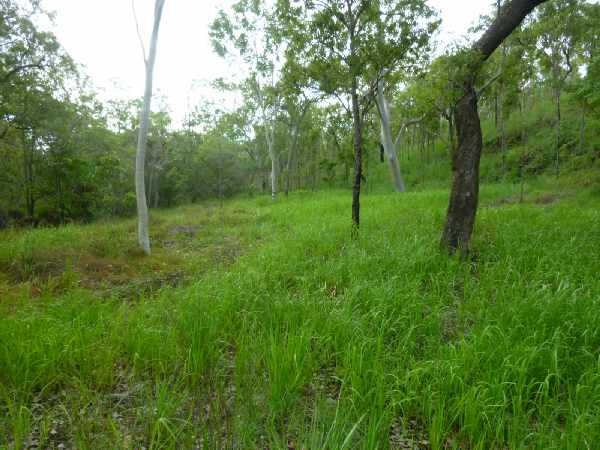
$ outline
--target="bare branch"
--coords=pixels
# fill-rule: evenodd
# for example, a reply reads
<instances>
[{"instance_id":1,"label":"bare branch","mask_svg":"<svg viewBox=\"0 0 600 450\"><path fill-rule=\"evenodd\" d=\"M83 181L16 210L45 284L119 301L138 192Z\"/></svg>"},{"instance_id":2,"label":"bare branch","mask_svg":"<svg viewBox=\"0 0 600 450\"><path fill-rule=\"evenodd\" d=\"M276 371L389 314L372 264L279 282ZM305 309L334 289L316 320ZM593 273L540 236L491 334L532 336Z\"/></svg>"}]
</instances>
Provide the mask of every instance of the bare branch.
<instances>
[{"instance_id":1,"label":"bare branch","mask_svg":"<svg viewBox=\"0 0 600 450\"><path fill-rule=\"evenodd\" d=\"M411 119L403 123L400 128L395 140L394 143L395 146L398 147L402 138L402 136L408 127L418 124L424 120L426 116L422 115L421 117L417 118Z\"/></svg>"},{"instance_id":2,"label":"bare branch","mask_svg":"<svg viewBox=\"0 0 600 450\"><path fill-rule=\"evenodd\" d=\"M135 6L135 0L131 1L133 17L135 22L136 27L136 31L142 52L143 59L146 66L148 63L147 56L145 48L138 21Z\"/></svg>"},{"instance_id":3,"label":"bare branch","mask_svg":"<svg viewBox=\"0 0 600 450\"><path fill-rule=\"evenodd\" d=\"M483 93L490 86L502 76L502 71L499 71L499 72L487 81L476 93L477 97L479 98Z\"/></svg>"},{"instance_id":4,"label":"bare branch","mask_svg":"<svg viewBox=\"0 0 600 450\"><path fill-rule=\"evenodd\" d=\"M350 115L352 114L350 109L339 95L337 91L334 91L333 93L335 97L339 100L340 103L348 114Z\"/></svg>"}]
</instances>

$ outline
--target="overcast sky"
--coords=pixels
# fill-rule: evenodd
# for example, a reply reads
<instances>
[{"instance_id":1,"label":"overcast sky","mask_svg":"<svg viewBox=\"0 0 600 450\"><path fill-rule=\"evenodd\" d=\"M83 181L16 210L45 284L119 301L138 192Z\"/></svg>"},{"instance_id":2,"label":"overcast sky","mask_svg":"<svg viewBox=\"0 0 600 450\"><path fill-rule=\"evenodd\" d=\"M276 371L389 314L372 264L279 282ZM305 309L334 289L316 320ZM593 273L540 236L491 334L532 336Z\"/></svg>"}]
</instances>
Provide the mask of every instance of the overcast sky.
<instances>
[{"instance_id":1,"label":"overcast sky","mask_svg":"<svg viewBox=\"0 0 600 450\"><path fill-rule=\"evenodd\" d=\"M143 96L144 67L130 0L43 0L44 9L56 12L55 22L52 30L69 54L79 63L85 66L85 72L92 80L102 99L121 98L129 99ZM211 90L207 83L216 78L234 76L238 71L213 52L209 41L208 32L209 25L219 9L231 4L234 0L166 0L159 38L159 43L155 74L155 91L165 96L169 107L176 121L180 121L185 115L189 105L193 106L204 98L220 101L221 95ZM439 10L443 21L442 34L444 41L448 42L462 36L467 28L476 22L480 15L490 13L492 0L429 0L430 5ZM148 41L151 28L154 0L134 0L144 39ZM229 98L228 103L235 102Z\"/></svg>"}]
</instances>

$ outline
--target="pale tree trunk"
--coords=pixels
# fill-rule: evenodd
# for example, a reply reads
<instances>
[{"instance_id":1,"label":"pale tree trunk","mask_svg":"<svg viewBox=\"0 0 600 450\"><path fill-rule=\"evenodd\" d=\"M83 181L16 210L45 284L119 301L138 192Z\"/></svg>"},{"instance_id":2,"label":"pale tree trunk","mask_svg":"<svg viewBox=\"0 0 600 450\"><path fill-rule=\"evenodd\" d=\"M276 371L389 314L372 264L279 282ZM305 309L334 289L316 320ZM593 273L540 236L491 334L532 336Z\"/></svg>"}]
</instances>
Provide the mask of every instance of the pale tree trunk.
<instances>
[{"instance_id":1,"label":"pale tree trunk","mask_svg":"<svg viewBox=\"0 0 600 450\"><path fill-rule=\"evenodd\" d=\"M294 156L298 143L299 136L300 132L300 127L309 108L309 104L307 103L302 110L297 122L292 128L292 137L287 157L286 171L285 192L286 197L289 195L292 166Z\"/></svg>"},{"instance_id":2,"label":"pale tree trunk","mask_svg":"<svg viewBox=\"0 0 600 450\"><path fill-rule=\"evenodd\" d=\"M287 157L286 171L285 190L285 194L286 198L289 195L290 187L291 174L292 168L293 155L297 142L299 132L299 128L297 125L293 127L291 142Z\"/></svg>"},{"instance_id":3,"label":"pale tree trunk","mask_svg":"<svg viewBox=\"0 0 600 450\"><path fill-rule=\"evenodd\" d=\"M140 118L140 124L136 157L136 166L135 181L138 216L138 241L145 254L150 254L149 221L148 207L145 190L145 177L144 173L145 165L145 157L147 142L152 94L153 80L153 71L156 58L158 35L161 18L165 0L156 0L154 18L154 22L148 58L145 62L146 73L146 77L143 107Z\"/></svg>"},{"instance_id":4,"label":"pale tree trunk","mask_svg":"<svg viewBox=\"0 0 600 450\"><path fill-rule=\"evenodd\" d=\"M271 196L273 201L275 201L277 197L277 191L278 169L278 158L273 154L271 157L272 164L271 173Z\"/></svg>"},{"instance_id":5,"label":"pale tree trunk","mask_svg":"<svg viewBox=\"0 0 600 450\"><path fill-rule=\"evenodd\" d=\"M260 194L264 193L265 188L264 184L263 163L259 147L257 143L255 143L256 162L257 190Z\"/></svg>"},{"instance_id":6,"label":"pale tree trunk","mask_svg":"<svg viewBox=\"0 0 600 450\"><path fill-rule=\"evenodd\" d=\"M274 146L274 124L271 129L266 131L268 152L271 160L271 196L273 201L275 201L277 197L278 164L279 162Z\"/></svg>"},{"instance_id":7,"label":"pale tree trunk","mask_svg":"<svg viewBox=\"0 0 600 450\"><path fill-rule=\"evenodd\" d=\"M379 80L377 87L377 100L380 118L382 143L387 157L394 184L395 190L398 192L405 192L405 185L402 177L397 155L397 149L396 144L393 140L391 131L389 106L383 92L383 81Z\"/></svg>"}]
</instances>

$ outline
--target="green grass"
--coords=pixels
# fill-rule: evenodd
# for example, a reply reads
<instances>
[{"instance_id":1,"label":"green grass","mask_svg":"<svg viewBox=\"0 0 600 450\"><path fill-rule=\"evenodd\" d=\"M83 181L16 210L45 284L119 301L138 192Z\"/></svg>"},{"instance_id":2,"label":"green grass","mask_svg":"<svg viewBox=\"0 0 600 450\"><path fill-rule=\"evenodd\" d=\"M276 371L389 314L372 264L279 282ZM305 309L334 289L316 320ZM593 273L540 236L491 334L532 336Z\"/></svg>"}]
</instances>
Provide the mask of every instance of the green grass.
<instances>
[{"instance_id":1,"label":"green grass","mask_svg":"<svg viewBox=\"0 0 600 450\"><path fill-rule=\"evenodd\" d=\"M181 207L174 210L152 212L152 255L146 258L137 246L135 220L104 221L84 226L68 226L31 230L9 230L0 235L0 297L11 298L54 296L79 287L109 296L118 295L123 298L135 297L137 293L155 290L162 286L188 284L202 273L215 267L232 261L252 243L263 239L270 225L263 221L261 208L250 208L233 201L224 206L209 202L200 207Z\"/></svg>"},{"instance_id":2,"label":"green grass","mask_svg":"<svg viewBox=\"0 0 600 450\"><path fill-rule=\"evenodd\" d=\"M0 305L0 447L85 448L332 448L498 448L595 448L600 438L600 195L590 192L553 191L550 182L528 186L524 203L518 203L519 186L499 185L484 187L471 260L463 262L440 253L438 246L448 192L431 190L403 195L374 194L364 197L360 240L350 240L350 195L345 192L298 194L274 204L263 198L230 202L209 220L204 205L155 214L155 243L165 239L172 226L202 226L203 232L175 238L175 243L157 245L154 259L167 258L187 275L185 284L159 286L126 296L122 290L89 288L80 284L77 262L70 264L71 283L56 291L33 297L28 289L14 290L14 284L34 283L38 276L65 277L63 269L51 273L35 269L39 257L66 249L82 258L100 245L106 257L130 261L142 275L155 273L134 250L133 221L0 234L0 263L15 258L23 276L5 275L4 284L13 296ZM91 237L105 244L90 244ZM227 248L235 240L235 252Z\"/></svg>"}]
</instances>

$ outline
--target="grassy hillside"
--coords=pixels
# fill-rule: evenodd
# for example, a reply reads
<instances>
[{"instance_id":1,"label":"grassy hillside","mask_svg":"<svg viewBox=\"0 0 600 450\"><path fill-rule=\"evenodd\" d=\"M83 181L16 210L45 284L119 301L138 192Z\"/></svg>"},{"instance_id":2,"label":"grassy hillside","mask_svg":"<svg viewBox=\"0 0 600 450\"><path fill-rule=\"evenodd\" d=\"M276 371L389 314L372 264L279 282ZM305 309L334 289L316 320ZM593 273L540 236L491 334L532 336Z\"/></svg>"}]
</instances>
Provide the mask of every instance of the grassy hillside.
<instances>
[{"instance_id":1,"label":"grassy hillside","mask_svg":"<svg viewBox=\"0 0 600 450\"><path fill-rule=\"evenodd\" d=\"M551 92L542 90L525 113L517 109L508 115L505 125L506 155L501 154L500 131L495 124L494 111L487 106L482 107L481 115L483 138L483 151L480 170L482 181L486 183L521 183L535 183L538 177L556 178L555 125L555 107ZM580 188L593 188L600 185L600 120L597 115L586 114L582 123L581 107L571 93L565 93L562 104L561 141L559 157L559 176L561 185ZM446 189L450 185L452 176L446 129L442 128L435 131L440 134L434 145L423 148L418 144L412 147L409 140L405 140L399 150L402 172L409 190ZM377 134L366 146L365 153L366 190L370 192L383 193L391 192L391 183L387 163L379 163Z\"/></svg>"},{"instance_id":2,"label":"grassy hillside","mask_svg":"<svg viewBox=\"0 0 600 450\"><path fill-rule=\"evenodd\" d=\"M542 181L527 185L523 202L519 202L519 187L507 184L484 187L471 261L452 260L437 249L447 200L447 191L428 190L404 195L370 194L364 200L360 240L350 240L349 193L298 194L272 205L266 198L227 202L223 207L209 204L156 213L153 218L154 255L146 260L135 251L134 221L0 233L0 448L333 448L593 448L600 438L600 195L588 190L572 190Z\"/></svg>"}]
</instances>

